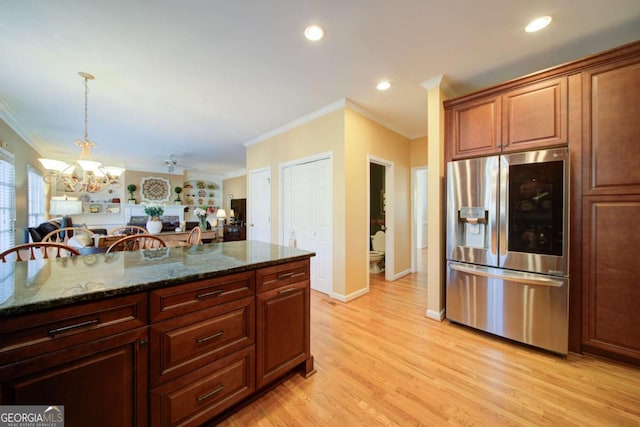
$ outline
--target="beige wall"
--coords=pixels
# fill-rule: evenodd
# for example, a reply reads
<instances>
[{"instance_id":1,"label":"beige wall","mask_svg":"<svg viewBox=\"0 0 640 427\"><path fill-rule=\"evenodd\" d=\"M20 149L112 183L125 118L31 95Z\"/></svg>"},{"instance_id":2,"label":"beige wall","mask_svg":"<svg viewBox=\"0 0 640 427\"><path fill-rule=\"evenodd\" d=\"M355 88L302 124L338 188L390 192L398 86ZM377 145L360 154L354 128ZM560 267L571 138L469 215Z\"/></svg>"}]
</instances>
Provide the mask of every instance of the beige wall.
<instances>
[{"instance_id":1,"label":"beige wall","mask_svg":"<svg viewBox=\"0 0 640 427\"><path fill-rule=\"evenodd\" d=\"M392 170L394 186L391 194L387 188L387 206L393 202L393 217L387 216L388 233L394 233L386 237L394 240L393 274L398 275L409 271L411 267L411 257L410 246L411 236L410 199L410 140L347 108L345 123L346 169L346 252L348 256L346 268L346 295L357 292L367 281L369 270L368 255L370 238L369 233L369 209L367 192L369 177L369 156L393 164Z\"/></svg>"},{"instance_id":2,"label":"beige wall","mask_svg":"<svg viewBox=\"0 0 640 427\"><path fill-rule=\"evenodd\" d=\"M368 186L369 169L368 155L393 162L395 179L394 188L395 219L393 224L395 261L394 270L398 273L410 270L410 141L388 129L348 109L338 110L251 146L247 150L247 171L271 167L271 229L272 241L279 242L280 204L280 167L282 163L326 153L332 153L333 179L333 296L342 299L350 299L364 292L368 283L369 219L366 190Z\"/></svg>"},{"instance_id":3,"label":"beige wall","mask_svg":"<svg viewBox=\"0 0 640 427\"><path fill-rule=\"evenodd\" d=\"M280 182L280 164L291 161L324 153L332 153L333 179L333 292L341 295L345 295L345 216L344 137L344 110L338 110L275 136L257 144L252 145L247 148L247 171L271 167L271 234L273 242L279 242L280 200L279 196ZM248 200L248 210L252 201Z\"/></svg>"},{"instance_id":4,"label":"beige wall","mask_svg":"<svg viewBox=\"0 0 640 427\"><path fill-rule=\"evenodd\" d=\"M246 198L247 188L247 175L236 177L223 180L222 186L223 188L223 194L222 205L226 208L230 208L228 203L229 197L231 194L233 199L239 199Z\"/></svg>"},{"instance_id":5,"label":"beige wall","mask_svg":"<svg viewBox=\"0 0 640 427\"><path fill-rule=\"evenodd\" d=\"M29 165L43 172L45 172L38 160L41 156L33 147L28 144L17 134L2 120L0 120L0 139L6 146L7 151L11 152L15 157L15 183L16 207L15 238L16 244L20 244L25 242L25 231L28 227L27 206L28 189L27 168Z\"/></svg>"},{"instance_id":6,"label":"beige wall","mask_svg":"<svg viewBox=\"0 0 640 427\"><path fill-rule=\"evenodd\" d=\"M428 140L427 136L412 139L410 144L411 150L410 155L411 167L426 167L428 163Z\"/></svg>"}]
</instances>

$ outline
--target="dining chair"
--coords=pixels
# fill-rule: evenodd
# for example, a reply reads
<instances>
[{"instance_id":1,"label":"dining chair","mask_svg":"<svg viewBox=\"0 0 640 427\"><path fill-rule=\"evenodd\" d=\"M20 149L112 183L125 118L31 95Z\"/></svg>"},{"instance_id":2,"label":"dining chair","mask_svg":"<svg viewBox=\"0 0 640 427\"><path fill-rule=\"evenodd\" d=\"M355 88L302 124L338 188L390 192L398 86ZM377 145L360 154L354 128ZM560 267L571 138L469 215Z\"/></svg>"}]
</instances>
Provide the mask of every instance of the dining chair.
<instances>
[{"instance_id":1,"label":"dining chair","mask_svg":"<svg viewBox=\"0 0 640 427\"><path fill-rule=\"evenodd\" d=\"M85 235L91 239L93 232L87 228L81 227L63 227L52 231L47 234L43 237L42 242L49 242L67 244L72 237L76 237L80 235Z\"/></svg>"},{"instance_id":2,"label":"dining chair","mask_svg":"<svg viewBox=\"0 0 640 427\"><path fill-rule=\"evenodd\" d=\"M195 226L190 232L187 237L186 241L186 245L197 245L202 244L201 235L202 237L202 231L200 227L199 226Z\"/></svg>"},{"instance_id":3,"label":"dining chair","mask_svg":"<svg viewBox=\"0 0 640 427\"><path fill-rule=\"evenodd\" d=\"M143 227L135 225L122 225L124 226L119 226L109 231L107 235L120 235L118 234L126 235L149 234L148 230Z\"/></svg>"},{"instance_id":4,"label":"dining chair","mask_svg":"<svg viewBox=\"0 0 640 427\"><path fill-rule=\"evenodd\" d=\"M111 245L107 248L106 253L117 251L131 251L147 249L163 248L167 246L164 240L157 236L149 234L136 234L124 237Z\"/></svg>"},{"instance_id":5,"label":"dining chair","mask_svg":"<svg viewBox=\"0 0 640 427\"><path fill-rule=\"evenodd\" d=\"M1 253L0 254L0 260L4 263L8 262L7 256L11 254L15 254L15 260L9 259L9 261L24 261L40 259L58 258L68 256L80 255L80 252L76 249L65 244L50 242L32 242L15 246ZM39 251L43 255L40 257L36 255ZM38 251L35 249L42 249Z\"/></svg>"}]
</instances>

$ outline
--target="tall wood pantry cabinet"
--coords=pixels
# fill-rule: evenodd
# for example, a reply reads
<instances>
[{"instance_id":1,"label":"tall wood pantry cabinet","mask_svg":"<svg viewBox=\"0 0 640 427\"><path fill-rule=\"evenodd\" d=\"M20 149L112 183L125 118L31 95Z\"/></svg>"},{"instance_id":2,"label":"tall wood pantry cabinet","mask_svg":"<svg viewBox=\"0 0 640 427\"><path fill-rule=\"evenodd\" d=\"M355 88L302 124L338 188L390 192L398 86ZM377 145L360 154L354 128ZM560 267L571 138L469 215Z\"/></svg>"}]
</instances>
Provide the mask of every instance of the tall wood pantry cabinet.
<instances>
[{"instance_id":1,"label":"tall wood pantry cabinet","mask_svg":"<svg viewBox=\"0 0 640 427\"><path fill-rule=\"evenodd\" d=\"M640 311L636 308L640 300L640 221L640 81L640 42L636 42L586 58L516 79L458 98L445 101L446 161L505 153L568 145L570 154L570 204L564 213L570 217L570 273L569 350L575 352L588 352L640 366Z\"/></svg>"}]
</instances>

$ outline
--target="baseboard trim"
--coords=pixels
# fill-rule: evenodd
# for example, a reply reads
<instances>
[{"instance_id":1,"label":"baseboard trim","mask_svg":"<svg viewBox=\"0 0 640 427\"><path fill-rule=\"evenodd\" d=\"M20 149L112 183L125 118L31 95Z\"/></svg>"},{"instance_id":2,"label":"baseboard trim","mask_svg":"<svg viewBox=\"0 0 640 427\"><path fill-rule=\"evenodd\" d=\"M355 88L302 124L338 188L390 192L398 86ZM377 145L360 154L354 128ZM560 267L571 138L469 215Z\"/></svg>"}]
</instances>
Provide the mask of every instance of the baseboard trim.
<instances>
[{"instance_id":1,"label":"baseboard trim","mask_svg":"<svg viewBox=\"0 0 640 427\"><path fill-rule=\"evenodd\" d=\"M426 317L432 319L439 321L443 321L445 317L445 310L443 309L439 312L432 310L428 309L427 311L426 309Z\"/></svg>"},{"instance_id":2,"label":"baseboard trim","mask_svg":"<svg viewBox=\"0 0 640 427\"><path fill-rule=\"evenodd\" d=\"M401 278L402 277L412 273L410 269L408 269L406 270L394 275L392 280L394 280L394 281Z\"/></svg>"},{"instance_id":3,"label":"baseboard trim","mask_svg":"<svg viewBox=\"0 0 640 427\"><path fill-rule=\"evenodd\" d=\"M335 293L332 293L331 297L345 303L353 300L369 292L369 287L367 287L355 292L348 295L344 295Z\"/></svg>"}]
</instances>

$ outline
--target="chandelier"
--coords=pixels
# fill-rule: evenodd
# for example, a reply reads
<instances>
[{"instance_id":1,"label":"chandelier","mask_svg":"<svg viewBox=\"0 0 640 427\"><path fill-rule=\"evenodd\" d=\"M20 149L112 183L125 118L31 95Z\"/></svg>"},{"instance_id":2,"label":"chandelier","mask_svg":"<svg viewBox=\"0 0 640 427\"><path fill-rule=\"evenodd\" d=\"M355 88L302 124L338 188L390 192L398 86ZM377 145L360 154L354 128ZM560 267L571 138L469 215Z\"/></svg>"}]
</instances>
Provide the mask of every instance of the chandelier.
<instances>
[{"instance_id":1,"label":"chandelier","mask_svg":"<svg viewBox=\"0 0 640 427\"><path fill-rule=\"evenodd\" d=\"M74 143L81 148L81 153L80 158L77 162L81 170L81 174L76 173L76 165L70 164L60 160L39 158L39 160L47 171L47 173L43 178L49 184L54 184L59 181L64 187L64 190L68 192L100 192L112 187L116 188L121 186L120 175L124 172L124 168L109 166L104 166L99 162L91 160L90 149L96 145L88 139L88 80L93 80L94 76L88 73L80 72L79 74L84 80L85 91L84 94L84 140L78 140Z\"/></svg>"}]
</instances>

